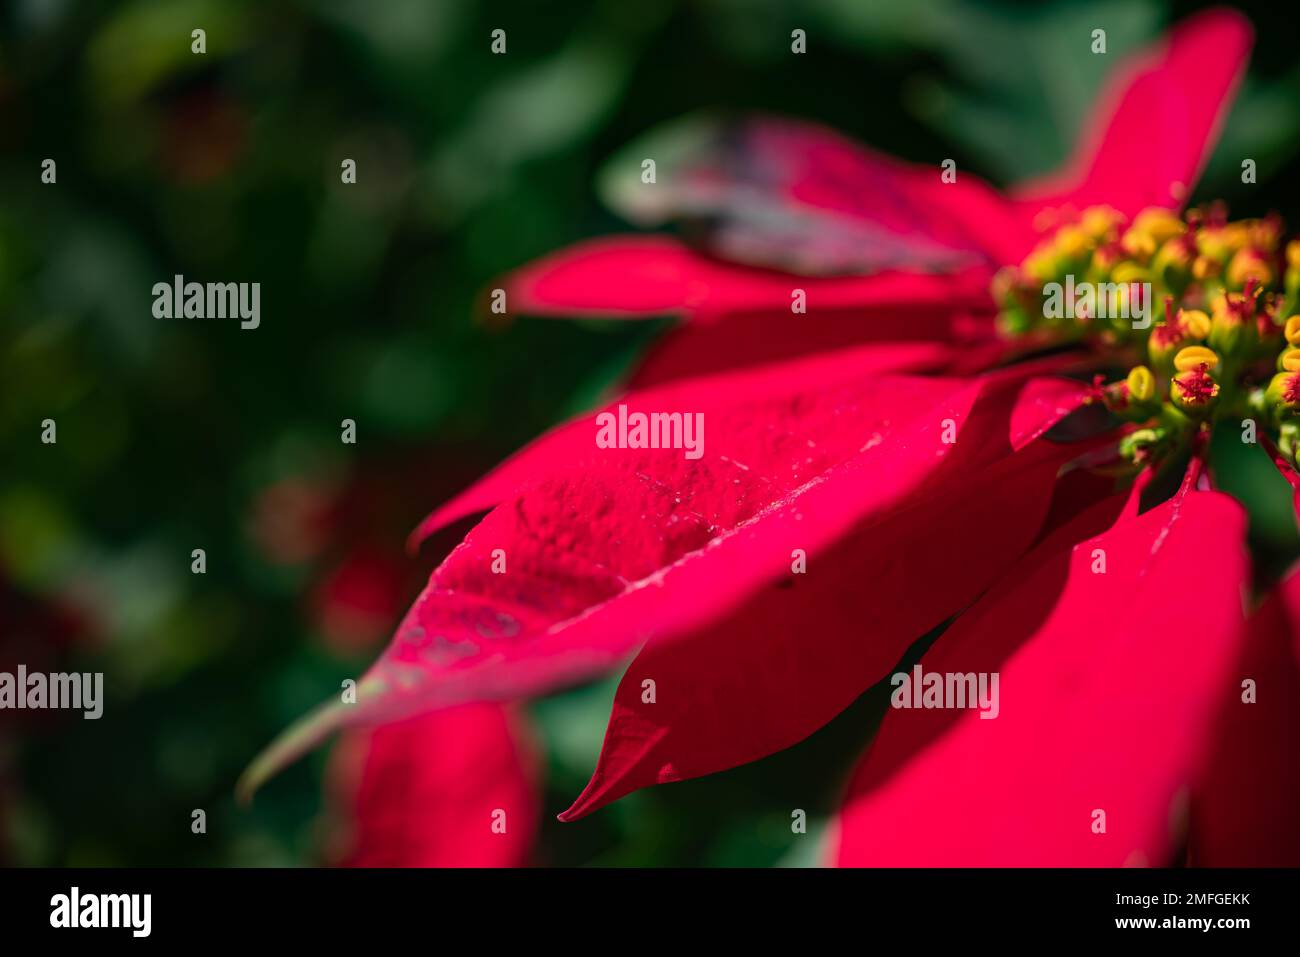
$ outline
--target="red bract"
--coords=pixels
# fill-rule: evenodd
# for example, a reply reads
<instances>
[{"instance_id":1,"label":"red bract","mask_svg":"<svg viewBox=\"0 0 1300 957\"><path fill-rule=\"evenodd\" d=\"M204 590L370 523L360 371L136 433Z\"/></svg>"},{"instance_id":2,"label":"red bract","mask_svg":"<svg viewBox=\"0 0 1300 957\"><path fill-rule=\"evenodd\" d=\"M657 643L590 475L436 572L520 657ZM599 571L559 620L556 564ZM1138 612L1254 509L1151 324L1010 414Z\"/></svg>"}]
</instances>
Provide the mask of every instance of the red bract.
<instances>
[{"instance_id":1,"label":"red bract","mask_svg":"<svg viewBox=\"0 0 1300 957\"><path fill-rule=\"evenodd\" d=\"M955 480L896 508L874 515L812 553L816 567L806 576L789 574L775 587L762 590L735 613L686 644L653 637L628 668L618 689L604 747L591 783L562 819L574 819L638 787L706 774L764 756L799 741L831 719L869 687L885 677L914 640L965 607L1008 568L1034 538L1045 515L1057 471L1079 449L1039 442L967 477ZM650 680L663 689L653 708L643 702L643 682Z\"/></svg>"},{"instance_id":2,"label":"red bract","mask_svg":"<svg viewBox=\"0 0 1300 957\"><path fill-rule=\"evenodd\" d=\"M860 344L866 341L928 345L923 370L963 369L962 349L980 348L984 365L1002 352L1000 345L988 352L992 313L986 268L972 268L950 276L892 271L866 276L798 276L722 263L690 250L668 237L633 237L586 242L516 273L507 284L512 307L526 313L644 318L665 314L689 315L690 321L653 346L633 377L634 387L648 387L671 380ZM807 315L791 315L792 293L802 289L811 305Z\"/></svg>"},{"instance_id":3,"label":"red bract","mask_svg":"<svg viewBox=\"0 0 1300 957\"><path fill-rule=\"evenodd\" d=\"M472 867L517 866L526 863L537 827L537 764L521 716L505 705L479 704L440 711L423 717L346 735L332 756L329 774L335 814L343 823L331 855L340 864L365 867Z\"/></svg>"},{"instance_id":4,"label":"red bract","mask_svg":"<svg viewBox=\"0 0 1300 957\"><path fill-rule=\"evenodd\" d=\"M1187 823L1173 817L1178 796L1185 801L1244 632L1242 603L1249 567L1241 542L1245 517L1227 496L1194 490L1189 481L1177 495L1140 516L1134 502L1105 533L1079 541L1076 533L1050 537L949 629L920 663L925 672L1000 674L1000 713L987 721L976 711L892 709L855 777L840 825L838 860L841 864L926 865L1149 864L1167 862ZM1214 554L1214 563L1195 560L1199 553Z\"/></svg>"},{"instance_id":5,"label":"red bract","mask_svg":"<svg viewBox=\"0 0 1300 957\"><path fill-rule=\"evenodd\" d=\"M835 843L841 863L1166 863L1190 840L1194 861L1268 855L1263 813L1236 832L1221 825L1227 809L1265 808L1295 792L1295 777L1262 770L1267 799L1236 785L1241 735L1251 734L1265 760L1283 753L1295 724L1293 639L1283 595L1245 622L1242 597L1250 579L1238 506L1212 488L1199 443L1180 491L1140 511L1151 468L1131 492L1090 468L1116 465L1115 440L1144 438L1074 413L1083 404L1154 402L1151 370L1134 387L1088 387L1053 374L1071 371L1078 351L990 370L1014 352L993 330L992 268L1025 256L1040 222L1064 208L1106 203L1122 214L1180 205L1212 144L1214 128L1243 67L1250 31L1236 15L1214 11L1189 21L1124 71L1082 137L1078 159L1051 183L1002 195L963 172L957 181L860 150L831 134L784 122L745 125L682 163L640 213L644 219L708 218L712 248L749 264L724 263L664 237L597 240L522 270L507 283L512 311L617 315L679 314L690 320L646 361L635 388L608 411L699 414L707 428L700 458L670 448L601 448L593 415L556 428L429 516L416 541L459 518L491 510L437 569L351 705L329 705L289 733L249 769L245 791L337 727L396 719L474 701L535 695L621 665L629 658L594 777L563 818L577 818L641 786L709 774L797 743L890 674L915 639L956 616L922 661L927 670L1004 673L1005 705L995 722L968 711L900 711L889 715L854 779ZM1244 714L1225 698L1245 660L1270 669L1271 706ZM808 315L791 314L792 289L807 293Z\"/></svg>"},{"instance_id":6,"label":"red bract","mask_svg":"<svg viewBox=\"0 0 1300 957\"><path fill-rule=\"evenodd\" d=\"M614 667L649 637L695 637L789 571L792 549L822 550L843 536L939 491L946 482L998 461L1025 446L1084 399L1086 389L1065 380L1027 380L1039 365L967 381L880 374L877 352L864 348L676 386L669 395L690 400L709 422L708 455L694 462L677 450L600 450L590 420L562 427L466 495L469 509L501 501L434 573L381 660L359 683L357 704L329 704L261 758L244 783L248 787L343 724L391 719L470 700L534 693ZM663 391L621 400L629 409L661 410L667 397Z\"/></svg>"},{"instance_id":7,"label":"red bract","mask_svg":"<svg viewBox=\"0 0 1300 957\"><path fill-rule=\"evenodd\" d=\"M855 775L837 830L835 860L842 865L1138 865L1168 862L1185 846L1194 865L1293 865L1300 856L1300 830L1289 811L1300 791L1292 750L1300 732L1300 674L1295 615L1299 578L1293 573L1248 622L1241 611L1250 569L1242 546L1244 516L1231 498L1197 487L1195 464L1177 495L1138 516L1137 491L1107 531L1080 539L1106 513L1104 502L1031 551L1006 580L969 609L922 660L923 670L942 673L998 672L1004 689L997 720L987 721L970 711L892 710Z\"/></svg>"},{"instance_id":8,"label":"red bract","mask_svg":"<svg viewBox=\"0 0 1300 957\"><path fill-rule=\"evenodd\" d=\"M1189 851L1190 863L1208 866L1294 866L1300 859L1300 825L1295 814L1296 797L1300 794L1300 764L1295 757L1300 749L1300 573L1292 572L1248 622L1239 661L1231 674L1254 683L1257 700L1251 705L1243 701L1244 688L1236 682L1228 686L1209 756L1193 794L1193 814L1197 825Z\"/></svg>"}]
</instances>

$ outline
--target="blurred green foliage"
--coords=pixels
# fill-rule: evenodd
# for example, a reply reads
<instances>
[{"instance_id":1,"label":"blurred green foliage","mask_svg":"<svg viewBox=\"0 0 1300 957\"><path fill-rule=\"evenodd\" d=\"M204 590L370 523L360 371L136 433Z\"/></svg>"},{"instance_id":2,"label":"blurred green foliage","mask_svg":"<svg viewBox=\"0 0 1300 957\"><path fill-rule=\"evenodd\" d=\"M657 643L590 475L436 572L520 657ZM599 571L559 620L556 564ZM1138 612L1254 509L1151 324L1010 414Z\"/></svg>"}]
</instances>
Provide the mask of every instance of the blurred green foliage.
<instances>
[{"instance_id":1,"label":"blurred green foliage","mask_svg":"<svg viewBox=\"0 0 1300 957\"><path fill-rule=\"evenodd\" d=\"M662 325L519 321L501 328L476 320L478 298L495 275L574 240L623 228L595 199L601 163L645 130L700 109L775 111L826 123L876 147L915 160L950 156L999 184L1046 170L1064 158L1107 65L1192 6L1110 0L1094 5L978 5L968 0L772 0L471 2L467 0L301 0L276 4L207 0L81 4L66 0L13 0L0 17L0 642L44 642L69 666L110 672L106 721L0 725L0 859L33 864L308 864L320 860L321 754L288 771L244 811L230 797L236 775L262 743L374 657L381 632L351 644L329 640L308 596L358 547L410 565L401 600L409 601L447 540L405 561L401 541L427 510L520 444L610 387ZM546 822L536 859L546 864L811 864L824 820L887 700L880 687L799 747L727 774L638 793L573 826L552 819L584 785L599 748L614 684L606 680L535 704L549 756ZM1241 215L1277 209L1295 224L1300 203L1291 164L1300 138L1300 81L1284 13L1252 7L1261 34L1252 74L1197 198L1227 197ZM153 320L150 287L173 276L262 282L262 327ZM267 489L286 490L308 526L285 528ZM1080 39L1096 24L1110 30L1111 56L1094 58ZM1260 184L1243 188L1236 174L1241 155L1259 160ZM58 420L58 453L38 441L43 418ZM809 837L790 835L792 807L810 812ZM208 809L208 835L189 834L190 809ZM809 54L789 56L792 28L808 30ZM358 185L339 188L342 158L357 160ZM508 56L489 55L489 32L508 30ZM342 504L313 526L313 495ZM339 445L342 418L358 421L358 445ZM40 162L57 160L57 187L40 185ZM207 575L189 574L194 547L207 549ZM207 54L190 54L193 28L207 30Z\"/></svg>"}]
</instances>

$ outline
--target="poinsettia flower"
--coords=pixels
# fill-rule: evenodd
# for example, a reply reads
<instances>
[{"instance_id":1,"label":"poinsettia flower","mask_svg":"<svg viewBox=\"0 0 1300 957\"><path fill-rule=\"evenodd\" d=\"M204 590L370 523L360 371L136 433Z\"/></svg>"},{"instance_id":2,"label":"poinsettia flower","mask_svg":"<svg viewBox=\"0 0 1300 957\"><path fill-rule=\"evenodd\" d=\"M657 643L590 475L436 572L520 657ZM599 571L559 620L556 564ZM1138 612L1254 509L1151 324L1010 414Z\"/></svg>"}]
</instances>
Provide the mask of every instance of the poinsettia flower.
<instances>
[{"instance_id":1,"label":"poinsettia flower","mask_svg":"<svg viewBox=\"0 0 1300 957\"><path fill-rule=\"evenodd\" d=\"M391 721L481 700L527 697L628 664L593 779L563 817L576 818L636 788L719 771L797 743L890 674L916 639L954 618L925 661L1004 669L1018 708L981 738L980 716L941 710L910 722L892 715L856 777L836 844L840 861L907 859L903 846L860 834L950 813L954 828L992 821L985 834L951 841L951 860L1162 863L1181 845L1169 822L1180 800L1227 805L1241 798L1210 775L1225 681L1248 648L1242 600L1250 579L1240 508L1210 484L1206 439L1215 422L1248 415L1289 471L1300 443L1300 317L1290 322L1300 281L1300 252L1280 263L1280 233L1270 224L1221 222L1217 212L1170 213L1198 168L1249 38L1239 18L1211 13L1176 29L1167 47L1142 60L1105 127L1130 163L1149 149L1124 113L1170 99L1172 159L1154 165L1166 185L1119 190L1118 205L1067 209L1104 191L1119 162L1105 142L1077 180L1051 193L1063 218L1045 246L1019 239L1047 207L972 185L948 196L938 222L926 214L921 178L873 159L873 175L895 185L905 216L873 210L856 236L914 223L902 246L949 273L812 278L851 313L857 298L943 314L946 291L975 277L992 286L985 333L966 340L940 329L729 371L712 371L641 388L544 436L428 518L416 538L465 516L489 512L441 564L350 704L328 704L290 731L249 768L244 792L337 728ZM659 241L617 250L621 303L633 312L676 308L696 316L761 316L787 282L769 272L693 264L692 253ZM1162 323L1116 325L1088 308L1062 319L1043 307L1047 280L1072 268L1144 276L1168 300ZM676 443L601 442L599 423L655 415L699 416L699 455ZM1005 772L988 801L950 783L947 803L917 797L952 765L974 768L977 759ZM524 276L515 290L592 292L583 254ZM731 202L706 167L693 205ZM1112 674L1127 663L1143 673L1150 703ZM800 203L844 215L825 192L801 190ZM1125 740L1110 754L1088 738L1088 729ZM763 242L731 240L730 249L763 256ZM1229 267L1244 249L1253 256L1237 278ZM1179 467L1187 476L1175 493L1163 486ZM1056 737L1087 754L1051 753ZM941 839L916 856L942 859ZM1006 226L986 235L977 228L992 217ZM984 372L995 356L1022 360ZM1092 385L1060 376L1095 372ZM1106 385L1115 365L1132 371Z\"/></svg>"},{"instance_id":2,"label":"poinsettia flower","mask_svg":"<svg viewBox=\"0 0 1300 957\"><path fill-rule=\"evenodd\" d=\"M327 777L333 819L331 861L348 867L495 867L526 865L537 829L539 766L523 715L506 705L477 704L444 710L410 720L346 734L332 755Z\"/></svg>"}]
</instances>

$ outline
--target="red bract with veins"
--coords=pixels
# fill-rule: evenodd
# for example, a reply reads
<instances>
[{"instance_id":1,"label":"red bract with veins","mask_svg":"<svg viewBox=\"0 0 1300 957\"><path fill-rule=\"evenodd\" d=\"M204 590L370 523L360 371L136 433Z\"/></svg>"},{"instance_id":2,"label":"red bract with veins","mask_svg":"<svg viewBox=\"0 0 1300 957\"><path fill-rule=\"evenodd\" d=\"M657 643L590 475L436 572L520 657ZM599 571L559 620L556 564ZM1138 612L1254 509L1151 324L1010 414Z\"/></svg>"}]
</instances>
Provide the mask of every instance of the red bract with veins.
<instances>
[{"instance_id":1,"label":"red bract with veins","mask_svg":"<svg viewBox=\"0 0 1300 957\"><path fill-rule=\"evenodd\" d=\"M683 321L645 360L630 391L601 412L699 414L706 427L698 459L677 448L600 448L592 415L552 430L429 517L418 538L466 515L488 513L436 570L351 705L328 705L290 731L249 769L245 790L340 726L391 721L470 702L531 696L626 665L596 771L563 818L576 819L637 788L721 771L797 743L893 674L918 637L947 624L920 661L923 672L1000 676L997 716L964 708L893 707L853 776L830 847L838 864L1123 864L1300 862L1300 825L1278 809L1296 801L1296 578L1251 565L1242 506L1218 487L1212 432L1236 428L1293 483L1300 426L1300 245L1286 246L1276 219L1231 222L1219 206L1182 211L1246 62L1251 30L1236 14L1214 11L1189 19L1115 75L1062 173L1003 194L963 172L956 180L859 149L833 134L784 120L734 123L697 138L631 207L641 222L702 224L703 251L663 236L598 239L525 268L505 282L511 311L562 315L679 315Z\"/></svg>"}]
</instances>

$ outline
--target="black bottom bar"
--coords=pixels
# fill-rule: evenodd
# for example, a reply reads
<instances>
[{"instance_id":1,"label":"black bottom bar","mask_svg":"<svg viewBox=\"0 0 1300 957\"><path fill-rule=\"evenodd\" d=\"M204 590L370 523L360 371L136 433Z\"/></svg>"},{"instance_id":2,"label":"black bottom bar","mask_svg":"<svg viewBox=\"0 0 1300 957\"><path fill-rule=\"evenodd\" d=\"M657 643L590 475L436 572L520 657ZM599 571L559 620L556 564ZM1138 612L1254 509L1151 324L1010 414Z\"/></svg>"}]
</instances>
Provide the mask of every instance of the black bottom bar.
<instances>
[{"instance_id":1,"label":"black bottom bar","mask_svg":"<svg viewBox=\"0 0 1300 957\"><path fill-rule=\"evenodd\" d=\"M825 941L834 933L866 944L898 936L925 940L1006 941L1086 937L1176 939L1195 935L1228 943L1258 932L1274 935L1292 926L1299 871L1061 870L560 871L14 870L0 872L0 921L7 942L76 936L82 944L146 941L211 944L261 942L380 945L422 939L432 947L468 938L489 946L515 934L537 945L592 941L679 941L694 928L740 939L782 932Z\"/></svg>"}]
</instances>

